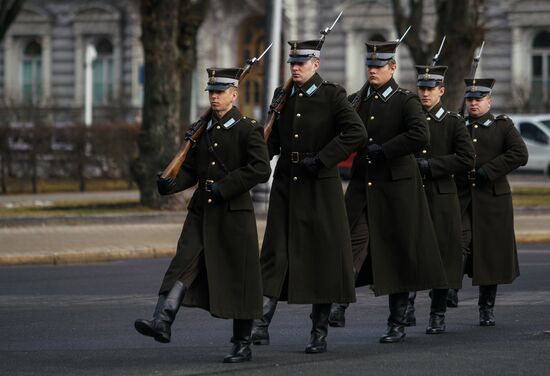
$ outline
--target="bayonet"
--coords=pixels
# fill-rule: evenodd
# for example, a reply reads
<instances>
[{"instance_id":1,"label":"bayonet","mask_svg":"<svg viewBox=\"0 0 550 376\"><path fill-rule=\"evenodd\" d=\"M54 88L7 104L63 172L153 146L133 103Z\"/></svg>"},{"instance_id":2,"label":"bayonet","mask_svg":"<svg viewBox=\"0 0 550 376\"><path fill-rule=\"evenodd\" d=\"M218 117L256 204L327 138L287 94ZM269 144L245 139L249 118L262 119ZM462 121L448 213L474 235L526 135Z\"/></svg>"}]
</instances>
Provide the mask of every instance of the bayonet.
<instances>
[{"instance_id":1,"label":"bayonet","mask_svg":"<svg viewBox=\"0 0 550 376\"><path fill-rule=\"evenodd\" d=\"M438 51L434 56L432 60L432 66L435 66L438 60L444 44L446 39L446 36L444 36Z\"/></svg>"},{"instance_id":2,"label":"bayonet","mask_svg":"<svg viewBox=\"0 0 550 376\"><path fill-rule=\"evenodd\" d=\"M401 37L402 38L397 39L396 42L401 43L409 31L411 29L412 25L407 28L407 29Z\"/></svg>"}]
</instances>

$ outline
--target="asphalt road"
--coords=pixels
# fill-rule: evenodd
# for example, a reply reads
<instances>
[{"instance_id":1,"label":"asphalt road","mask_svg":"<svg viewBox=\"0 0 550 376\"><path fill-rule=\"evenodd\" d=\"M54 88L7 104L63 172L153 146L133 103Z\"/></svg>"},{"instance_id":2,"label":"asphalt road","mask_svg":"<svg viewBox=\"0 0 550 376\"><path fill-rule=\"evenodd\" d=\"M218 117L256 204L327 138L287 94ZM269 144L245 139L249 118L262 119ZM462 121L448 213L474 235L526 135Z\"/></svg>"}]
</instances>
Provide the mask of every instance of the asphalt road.
<instances>
[{"instance_id":1,"label":"asphalt road","mask_svg":"<svg viewBox=\"0 0 550 376\"><path fill-rule=\"evenodd\" d=\"M0 375L179 375L210 374L291 375L518 375L550 375L550 335L543 334L543 330L550 329L550 245L521 247L520 258L522 275L513 285L500 286L495 310L497 327L483 328L478 326L477 291L466 278L459 307L447 312L447 333L435 336L424 335L428 312L427 292L419 293L417 300L417 326L408 329L406 341L398 344L378 344L378 337L384 332L387 313L387 297L375 298L366 287L358 290L358 303L349 307L346 328L329 330L329 353L310 355L302 353L309 337L309 307L280 304L271 327L272 345L253 348L253 361L243 364L227 365L220 362L230 348L231 321L212 318L205 311L182 308L173 327L173 342L164 346L136 333L132 325L135 318L150 316L156 301L155 294L169 259L128 261L87 265L0 267Z\"/></svg>"}]
</instances>

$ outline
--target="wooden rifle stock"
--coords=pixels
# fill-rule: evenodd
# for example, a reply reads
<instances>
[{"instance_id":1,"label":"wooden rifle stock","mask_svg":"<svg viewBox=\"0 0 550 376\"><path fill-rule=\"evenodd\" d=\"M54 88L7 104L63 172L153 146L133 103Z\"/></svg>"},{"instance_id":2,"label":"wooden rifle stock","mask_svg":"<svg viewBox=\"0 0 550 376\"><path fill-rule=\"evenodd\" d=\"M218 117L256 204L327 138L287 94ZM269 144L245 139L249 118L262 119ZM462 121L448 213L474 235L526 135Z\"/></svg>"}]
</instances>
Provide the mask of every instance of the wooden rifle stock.
<instances>
[{"instance_id":1,"label":"wooden rifle stock","mask_svg":"<svg viewBox=\"0 0 550 376\"><path fill-rule=\"evenodd\" d=\"M285 83L281 90L277 94L274 98L270 106L268 117L268 119L264 128L264 139L267 143L267 141L271 132L275 121L286 104L286 100L291 89L293 84L292 78L289 78Z\"/></svg>"}]
</instances>

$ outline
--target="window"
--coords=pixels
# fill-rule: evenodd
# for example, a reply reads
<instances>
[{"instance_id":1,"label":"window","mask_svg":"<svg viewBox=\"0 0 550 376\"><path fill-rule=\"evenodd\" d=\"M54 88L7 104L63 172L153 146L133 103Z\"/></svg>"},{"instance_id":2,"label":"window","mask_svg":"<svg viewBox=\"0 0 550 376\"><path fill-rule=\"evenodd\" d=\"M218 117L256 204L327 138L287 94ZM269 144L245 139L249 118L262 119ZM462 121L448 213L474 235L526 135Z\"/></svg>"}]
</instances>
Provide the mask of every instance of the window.
<instances>
[{"instance_id":1,"label":"window","mask_svg":"<svg viewBox=\"0 0 550 376\"><path fill-rule=\"evenodd\" d=\"M108 39L100 39L95 45L97 56L93 63L93 105L106 105L110 103L113 98L113 45Z\"/></svg>"},{"instance_id":2,"label":"window","mask_svg":"<svg viewBox=\"0 0 550 376\"><path fill-rule=\"evenodd\" d=\"M32 40L25 45L23 51L21 65L21 90L23 103L28 105L39 103L42 98L42 48L39 42L35 40Z\"/></svg>"},{"instance_id":3,"label":"window","mask_svg":"<svg viewBox=\"0 0 550 376\"><path fill-rule=\"evenodd\" d=\"M532 73L531 100L533 104L541 104L550 101L550 32L542 31L537 34L533 40L532 69Z\"/></svg>"},{"instance_id":4,"label":"window","mask_svg":"<svg viewBox=\"0 0 550 376\"><path fill-rule=\"evenodd\" d=\"M549 144L549 137L541 130L535 125L529 122L523 122L519 124L520 133L523 138L527 140L532 141L543 144Z\"/></svg>"}]
</instances>

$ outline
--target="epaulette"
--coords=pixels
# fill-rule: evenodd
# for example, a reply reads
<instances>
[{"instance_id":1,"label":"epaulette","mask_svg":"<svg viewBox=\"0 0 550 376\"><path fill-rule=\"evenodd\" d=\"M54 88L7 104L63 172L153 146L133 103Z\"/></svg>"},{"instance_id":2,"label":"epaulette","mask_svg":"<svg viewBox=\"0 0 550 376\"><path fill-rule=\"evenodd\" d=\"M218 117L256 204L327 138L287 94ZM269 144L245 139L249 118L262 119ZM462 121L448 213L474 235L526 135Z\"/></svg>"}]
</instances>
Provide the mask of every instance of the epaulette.
<instances>
[{"instance_id":1,"label":"epaulette","mask_svg":"<svg viewBox=\"0 0 550 376\"><path fill-rule=\"evenodd\" d=\"M413 94L410 90L399 87L397 88L397 92L407 95Z\"/></svg>"},{"instance_id":2,"label":"epaulette","mask_svg":"<svg viewBox=\"0 0 550 376\"><path fill-rule=\"evenodd\" d=\"M501 114L497 116L496 115L495 120L504 120L511 121L511 120L508 116L504 114Z\"/></svg>"},{"instance_id":3,"label":"epaulette","mask_svg":"<svg viewBox=\"0 0 550 376\"><path fill-rule=\"evenodd\" d=\"M256 120L255 119L244 116L243 116L242 120L249 125L254 127L255 126L258 124Z\"/></svg>"},{"instance_id":4,"label":"epaulette","mask_svg":"<svg viewBox=\"0 0 550 376\"><path fill-rule=\"evenodd\" d=\"M335 86L341 86L337 83L325 80L323 80L323 85L329 85L333 86L337 87Z\"/></svg>"},{"instance_id":5,"label":"epaulette","mask_svg":"<svg viewBox=\"0 0 550 376\"><path fill-rule=\"evenodd\" d=\"M459 119L463 119L463 117L457 112L451 111L447 111L447 114L454 117Z\"/></svg>"}]
</instances>

